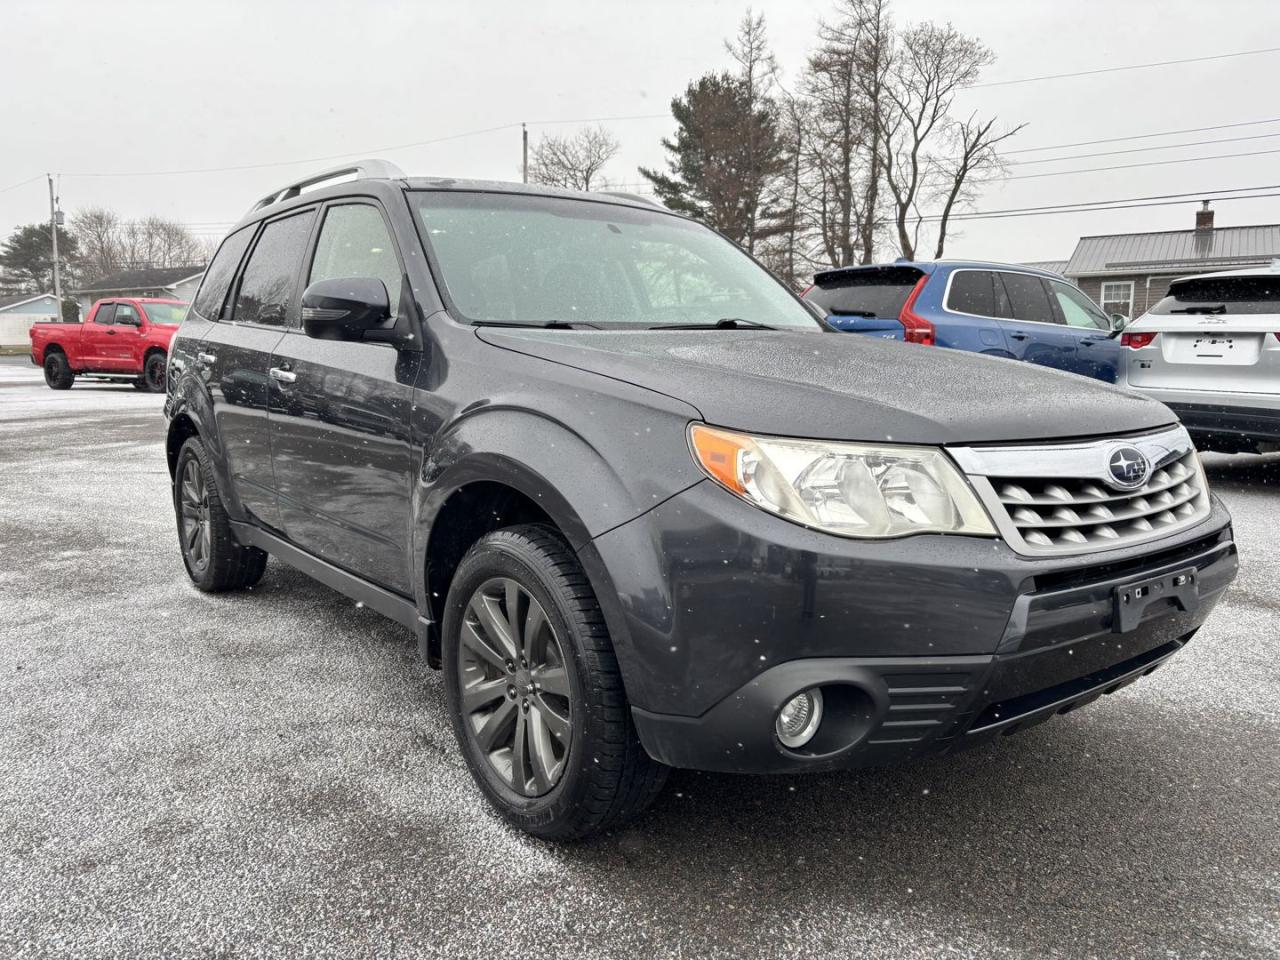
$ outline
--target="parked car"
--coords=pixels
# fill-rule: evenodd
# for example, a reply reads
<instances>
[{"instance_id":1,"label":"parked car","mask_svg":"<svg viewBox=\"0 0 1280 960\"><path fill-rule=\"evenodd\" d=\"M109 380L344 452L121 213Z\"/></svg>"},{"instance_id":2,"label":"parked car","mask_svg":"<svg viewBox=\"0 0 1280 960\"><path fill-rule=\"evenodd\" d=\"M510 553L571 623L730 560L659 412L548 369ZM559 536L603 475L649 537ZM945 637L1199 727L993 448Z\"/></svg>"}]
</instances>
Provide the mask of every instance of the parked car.
<instances>
[{"instance_id":1,"label":"parked car","mask_svg":"<svg viewBox=\"0 0 1280 960\"><path fill-rule=\"evenodd\" d=\"M96 301L83 323L44 322L33 324L30 330L32 363L43 368L46 382L54 390L69 390L78 376L114 382L131 382L137 389L155 392L164 392L169 345L189 305L183 301L147 298L114 298Z\"/></svg>"},{"instance_id":2,"label":"parked car","mask_svg":"<svg viewBox=\"0 0 1280 960\"><path fill-rule=\"evenodd\" d=\"M209 268L170 356L167 451L182 558L193 583L205 592L246 588L262 578L269 554L416 631L420 652L443 672L449 715L463 756L483 794L508 821L543 838L581 837L628 820L652 801L669 766L752 773L820 771L902 761L993 740L1079 706L1151 672L1190 640L1235 576L1237 560L1228 513L1211 494L1188 434L1163 404L1095 382L982 357L916 349L835 333L760 265L707 227L637 198L448 179L414 178L369 161L273 191L226 237Z\"/></svg>"},{"instance_id":3,"label":"parked car","mask_svg":"<svg viewBox=\"0 0 1280 960\"><path fill-rule=\"evenodd\" d=\"M1201 449L1230 453L1280 450L1280 260L1270 266L1199 275L1172 281L1167 295L1127 328L1121 338L1127 355L1122 371L1123 384L1162 401L1177 413Z\"/></svg>"},{"instance_id":4,"label":"parked car","mask_svg":"<svg viewBox=\"0 0 1280 960\"><path fill-rule=\"evenodd\" d=\"M829 322L838 329L878 337L1021 360L1115 383L1122 351L1114 336L1119 322L1111 320L1087 295L1058 275L1019 265L961 261L916 262L900 260L892 264L848 267L819 272L804 296L827 312Z\"/></svg>"}]
</instances>

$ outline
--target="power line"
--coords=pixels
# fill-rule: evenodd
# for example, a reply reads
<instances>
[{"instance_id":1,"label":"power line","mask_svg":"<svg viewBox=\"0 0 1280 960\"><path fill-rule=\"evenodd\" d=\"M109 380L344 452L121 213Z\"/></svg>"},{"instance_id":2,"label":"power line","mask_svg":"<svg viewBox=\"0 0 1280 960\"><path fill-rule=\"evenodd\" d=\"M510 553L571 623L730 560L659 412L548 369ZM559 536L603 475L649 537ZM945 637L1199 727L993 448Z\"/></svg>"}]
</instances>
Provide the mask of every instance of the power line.
<instances>
[{"instance_id":1,"label":"power line","mask_svg":"<svg viewBox=\"0 0 1280 960\"><path fill-rule=\"evenodd\" d=\"M1207 56L1111 67L1082 71L973 84L965 89L972 89L1013 85L1048 80L1069 78L1166 66L1219 60L1271 53L1280 51L1280 47L1274 47Z\"/></svg>"},{"instance_id":2,"label":"power line","mask_svg":"<svg viewBox=\"0 0 1280 960\"><path fill-rule=\"evenodd\" d=\"M43 178L45 174L37 174L37 175L20 182L0 189L0 194L37 181Z\"/></svg>"},{"instance_id":3,"label":"power line","mask_svg":"<svg viewBox=\"0 0 1280 960\"><path fill-rule=\"evenodd\" d=\"M1133 140L1211 131L1276 123L1280 123L1280 118L1267 119L1176 130L1124 136L1069 143L1026 148L1004 151L1005 155L1089 146Z\"/></svg>"},{"instance_id":4,"label":"power line","mask_svg":"<svg viewBox=\"0 0 1280 960\"><path fill-rule=\"evenodd\" d=\"M1106 206L1034 210L1017 213L970 213L954 214L949 217L950 222L977 220L1020 218L1060 214L1105 212L1111 210L1137 209L1187 204L1191 198L1182 199L1155 202L1122 204ZM1222 201L1279 197L1280 192L1271 192L1214 197L1215 202ZM941 220L941 214L929 214L921 218L925 221L932 222Z\"/></svg>"},{"instance_id":5,"label":"power line","mask_svg":"<svg viewBox=\"0 0 1280 960\"><path fill-rule=\"evenodd\" d=\"M1089 201L1065 204L1054 204L983 211L976 211L984 215L995 214L1063 210L1075 208L1093 208L1104 209L1109 205L1144 201L1175 200L1182 202L1195 199L1219 199L1216 194L1245 194L1250 191L1269 190L1280 190L1280 184L1211 189L1174 193ZM1238 199L1234 197L1220 199ZM964 214L969 216L971 211Z\"/></svg>"},{"instance_id":6,"label":"power line","mask_svg":"<svg viewBox=\"0 0 1280 960\"><path fill-rule=\"evenodd\" d=\"M1033 174L1016 175L1002 179L1010 181L1050 177L1066 175L1120 170L1180 164L1213 160L1268 155L1280 153L1280 149L1267 150L1160 161L1149 161L1141 163L1117 165Z\"/></svg>"},{"instance_id":7,"label":"power line","mask_svg":"<svg viewBox=\"0 0 1280 960\"><path fill-rule=\"evenodd\" d=\"M1011 165L1024 165L1051 163L1070 160L1131 154L1159 150L1173 149L1198 146L1249 141L1274 138L1280 136L1280 132L1241 137L1221 138L1179 143L1130 148L1118 150L1026 160L1007 161Z\"/></svg>"}]
</instances>

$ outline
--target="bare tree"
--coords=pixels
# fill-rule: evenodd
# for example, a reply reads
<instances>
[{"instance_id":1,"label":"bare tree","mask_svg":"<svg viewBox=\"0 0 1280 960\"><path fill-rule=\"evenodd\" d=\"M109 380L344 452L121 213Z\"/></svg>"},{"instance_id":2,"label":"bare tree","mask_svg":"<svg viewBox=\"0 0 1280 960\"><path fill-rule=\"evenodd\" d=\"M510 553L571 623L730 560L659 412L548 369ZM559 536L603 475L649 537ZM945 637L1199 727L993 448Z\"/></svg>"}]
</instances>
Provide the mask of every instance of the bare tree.
<instances>
[{"instance_id":1,"label":"bare tree","mask_svg":"<svg viewBox=\"0 0 1280 960\"><path fill-rule=\"evenodd\" d=\"M571 137L543 136L535 148L529 164L529 178L533 182L570 189L587 191L607 184L600 175L603 167L620 151L620 145L616 138L602 126L583 129Z\"/></svg>"},{"instance_id":2,"label":"bare tree","mask_svg":"<svg viewBox=\"0 0 1280 960\"><path fill-rule=\"evenodd\" d=\"M994 54L982 43L957 31L952 25L926 22L907 29L900 35L886 79L879 151L885 184L891 195L891 213L898 246L903 256L914 259L924 218L920 209L921 201L939 196L938 183L947 181L948 163L942 154L954 129L950 114L956 92L976 82L983 68L994 62ZM971 171L953 163L949 166L952 193L958 198ZM988 157L994 154L988 132L977 155ZM965 127L971 135L977 128Z\"/></svg>"},{"instance_id":3,"label":"bare tree","mask_svg":"<svg viewBox=\"0 0 1280 960\"><path fill-rule=\"evenodd\" d=\"M113 211L103 208L87 208L74 214L69 224L71 232L77 239L82 255L79 262L80 273L88 281L122 270L150 267L198 266L208 260L208 244L197 238L182 223L155 216L133 221L124 221Z\"/></svg>"},{"instance_id":4,"label":"bare tree","mask_svg":"<svg viewBox=\"0 0 1280 960\"><path fill-rule=\"evenodd\" d=\"M77 211L71 218L69 224L70 231L77 237L80 253L80 272L87 279L94 279L121 270L120 217L113 211L99 206Z\"/></svg>"},{"instance_id":5,"label":"bare tree","mask_svg":"<svg viewBox=\"0 0 1280 960\"><path fill-rule=\"evenodd\" d=\"M934 255L935 260L943 257L952 215L958 205L971 201L978 185L1002 173L1004 168L996 148L1003 141L1017 134L1027 124L1021 124L1002 133L994 132L996 117L981 121L972 113L966 120L954 122L948 132L951 146L935 164L939 175L945 183L941 210L938 215L938 233Z\"/></svg>"}]
</instances>

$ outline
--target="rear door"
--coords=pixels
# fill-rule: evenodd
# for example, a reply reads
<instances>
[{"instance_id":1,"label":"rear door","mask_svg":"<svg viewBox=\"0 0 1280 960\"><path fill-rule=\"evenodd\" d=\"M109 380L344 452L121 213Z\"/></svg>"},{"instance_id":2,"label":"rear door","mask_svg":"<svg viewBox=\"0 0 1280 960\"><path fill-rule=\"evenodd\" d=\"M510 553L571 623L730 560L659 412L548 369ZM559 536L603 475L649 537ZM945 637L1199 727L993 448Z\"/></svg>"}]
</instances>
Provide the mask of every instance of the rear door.
<instances>
[{"instance_id":1,"label":"rear door","mask_svg":"<svg viewBox=\"0 0 1280 960\"><path fill-rule=\"evenodd\" d=\"M1076 359L1075 372L1110 383L1116 383L1123 347L1112 333L1109 319L1097 305L1077 287L1067 282L1048 280L1048 286L1054 297L1056 310L1076 339Z\"/></svg>"},{"instance_id":2,"label":"rear door","mask_svg":"<svg viewBox=\"0 0 1280 960\"><path fill-rule=\"evenodd\" d=\"M1046 281L1037 275L1000 271L992 275L1003 284L1012 318L1000 321L1009 350L1017 359L1074 373L1077 365L1076 336L1055 310Z\"/></svg>"},{"instance_id":3,"label":"rear door","mask_svg":"<svg viewBox=\"0 0 1280 960\"><path fill-rule=\"evenodd\" d=\"M412 466L410 444L410 412L421 352L399 349L387 343L324 340L308 337L296 322L276 346L271 362L271 444L283 529L293 543L367 579L405 595L412 595L411 575ZM403 261L381 207L372 200L338 200L327 205L305 274L304 286L323 279L376 278L386 287L393 314L410 312L403 281Z\"/></svg>"},{"instance_id":4,"label":"rear door","mask_svg":"<svg viewBox=\"0 0 1280 960\"><path fill-rule=\"evenodd\" d=\"M262 525L278 530L281 526L272 471L268 417L270 355L290 322L297 323L299 273L315 218L314 207L266 222L260 231L224 309L226 322L212 323L195 357L209 390L228 477L241 507Z\"/></svg>"},{"instance_id":5,"label":"rear door","mask_svg":"<svg viewBox=\"0 0 1280 960\"><path fill-rule=\"evenodd\" d=\"M1126 329L1128 339L1142 343L1141 349L1129 351L1128 382L1135 387L1211 390L1227 393L1280 394L1280 273L1267 275L1186 278L1172 284L1168 295L1156 304L1151 311ZM1140 336L1155 332L1154 339Z\"/></svg>"},{"instance_id":6,"label":"rear door","mask_svg":"<svg viewBox=\"0 0 1280 960\"><path fill-rule=\"evenodd\" d=\"M114 317L116 306L114 302L106 302L98 305L91 318L82 327L80 343L80 363L82 368L88 370L102 370L109 361L111 344L115 336Z\"/></svg>"},{"instance_id":7,"label":"rear door","mask_svg":"<svg viewBox=\"0 0 1280 960\"><path fill-rule=\"evenodd\" d=\"M817 274L813 288L805 293L805 298L820 306L827 314L827 322L841 330L865 334L886 339L904 340L904 328L898 318L909 296L924 273L916 267L886 266L833 271Z\"/></svg>"}]
</instances>

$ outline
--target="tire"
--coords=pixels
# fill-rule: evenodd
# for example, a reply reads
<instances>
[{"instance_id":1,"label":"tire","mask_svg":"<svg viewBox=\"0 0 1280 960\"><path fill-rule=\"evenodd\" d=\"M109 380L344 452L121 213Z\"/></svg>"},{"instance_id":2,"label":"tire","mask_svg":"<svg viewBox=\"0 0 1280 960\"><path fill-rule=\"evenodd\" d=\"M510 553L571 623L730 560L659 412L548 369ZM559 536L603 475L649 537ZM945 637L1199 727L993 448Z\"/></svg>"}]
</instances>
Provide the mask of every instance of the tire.
<instances>
[{"instance_id":1,"label":"tire","mask_svg":"<svg viewBox=\"0 0 1280 960\"><path fill-rule=\"evenodd\" d=\"M167 356L162 352L156 351L145 356L142 382L148 392L159 393L164 393L166 389L167 367Z\"/></svg>"},{"instance_id":2,"label":"tire","mask_svg":"<svg viewBox=\"0 0 1280 960\"><path fill-rule=\"evenodd\" d=\"M138 378L131 382L133 387L140 392L150 392L149 386L144 378Z\"/></svg>"},{"instance_id":3,"label":"tire","mask_svg":"<svg viewBox=\"0 0 1280 960\"><path fill-rule=\"evenodd\" d=\"M553 529L540 525L521 525L489 533L468 551L452 580L443 623L443 667L451 721L465 760L485 798L509 823L533 835L550 840L581 839L627 822L648 807L664 785L668 769L647 756L635 732L616 657L599 607L575 554ZM502 655L503 631L514 621L521 638ZM536 602L546 620L533 611ZM517 616L509 617L513 599Z\"/></svg>"},{"instance_id":4,"label":"tire","mask_svg":"<svg viewBox=\"0 0 1280 960\"><path fill-rule=\"evenodd\" d=\"M43 367L45 380L48 386L55 390L69 390L74 382L75 376L64 353L60 350L46 351Z\"/></svg>"},{"instance_id":5,"label":"tire","mask_svg":"<svg viewBox=\"0 0 1280 960\"><path fill-rule=\"evenodd\" d=\"M268 555L260 549L240 545L234 538L228 517L220 499L206 452L199 437L189 437L182 446L177 459L173 485L174 506L183 561L191 580L203 592L220 592L247 588L257 583L264 573Z\"/></svg>"}]
</instances>

